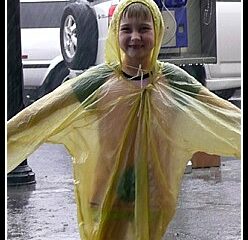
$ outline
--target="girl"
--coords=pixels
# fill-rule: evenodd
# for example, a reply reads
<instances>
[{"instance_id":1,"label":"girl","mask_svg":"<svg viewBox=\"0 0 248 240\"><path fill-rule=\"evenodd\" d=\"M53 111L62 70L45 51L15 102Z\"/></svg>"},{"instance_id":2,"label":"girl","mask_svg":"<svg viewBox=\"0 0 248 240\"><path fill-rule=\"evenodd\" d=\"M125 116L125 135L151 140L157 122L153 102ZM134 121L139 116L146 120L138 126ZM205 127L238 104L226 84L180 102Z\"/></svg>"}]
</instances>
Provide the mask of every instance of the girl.
<instances>
[{"instance_id":1,"label":"girl","mask_svg":"<svg viewBox=\"0 0 248 240\"><path fill-rule=\"evenodd\" d=\"M91 68L79 76L64 83L54 91L40 99L13 117L8 123L8 172L13 169L44 142L64 144L73 158L74 178L78 220L81 239L115 240L128 239L156 240L161 239L174 215L181 181L187 163L195 152L200 151L212 154L240 157L240 110L230 103L214 95L183 70L172 64L159 62L157 59L164 31L164 23L157 5L151 0L122 0L116 9L112 19L106 44L106 58L104 64Z\"/></svg>"}]
</instances>

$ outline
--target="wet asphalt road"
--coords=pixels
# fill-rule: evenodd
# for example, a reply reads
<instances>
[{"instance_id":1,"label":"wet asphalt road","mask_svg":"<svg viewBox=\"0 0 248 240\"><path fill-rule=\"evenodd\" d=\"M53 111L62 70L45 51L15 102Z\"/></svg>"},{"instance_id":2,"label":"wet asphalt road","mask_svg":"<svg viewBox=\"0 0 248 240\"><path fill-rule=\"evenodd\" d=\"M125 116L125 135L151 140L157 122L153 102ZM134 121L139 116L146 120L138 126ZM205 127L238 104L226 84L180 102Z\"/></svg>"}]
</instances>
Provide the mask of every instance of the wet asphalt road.
<instances>
[{"instance_id":1,"label":"wet asphalt road","mask_svg":"<svg viewBox=\"0 0 248 240\"><path fill-rule=\"evenodd\" d=\"M28 164L32 169L35 174L36 184L27 186L17 187L8 187L7 196L7 228L6 237L10 240L26 240L30 239L39 240L80 240L77 226L76 211L76 206L74 198L71 159L64 147L59 145L44 144L28 158ZM221 167L217 168L193 169L191 173L184 175L181 191L178 202L177 212L169 227L164 239L169 240L241 240L241 161L230 158L222 158Z\"/></svg>"}]
</instances>

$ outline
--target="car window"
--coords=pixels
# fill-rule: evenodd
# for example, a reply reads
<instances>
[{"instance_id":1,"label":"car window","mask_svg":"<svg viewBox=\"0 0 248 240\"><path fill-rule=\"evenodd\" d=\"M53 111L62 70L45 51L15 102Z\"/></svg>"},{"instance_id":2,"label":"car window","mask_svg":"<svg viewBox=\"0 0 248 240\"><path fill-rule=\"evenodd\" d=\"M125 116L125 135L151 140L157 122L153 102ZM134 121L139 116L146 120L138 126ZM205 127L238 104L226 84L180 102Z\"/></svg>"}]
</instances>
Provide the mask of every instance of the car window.
<instances>
[{"instance_id":1,"label":"car window","mask_svg":"<svg viewBox=\"0 0 248 240\"><path fill-rule=\"evenodd\" d=\"M21 28L59 28L62 14L64 8L67 3L66 1L55 1L51 2L21 2L20 5L20 22Z\"/></svg>"}]
</instances>

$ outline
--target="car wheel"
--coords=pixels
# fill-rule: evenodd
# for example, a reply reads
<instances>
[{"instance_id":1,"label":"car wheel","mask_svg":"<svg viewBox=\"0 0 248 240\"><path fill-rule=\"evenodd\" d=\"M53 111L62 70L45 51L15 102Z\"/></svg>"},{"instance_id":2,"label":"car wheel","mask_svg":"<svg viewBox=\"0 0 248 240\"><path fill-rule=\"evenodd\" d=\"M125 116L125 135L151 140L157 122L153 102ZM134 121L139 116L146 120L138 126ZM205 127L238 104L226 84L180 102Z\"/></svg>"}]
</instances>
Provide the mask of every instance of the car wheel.
<instances>
[{"instance_id":1,"label":"car wheel","mask_svg":"<svg viewBox=\"0 0 248 240\"><path fill-rule=\"evenodd\" d=\"M204 86L206 85L206 80L205 82L206 77L205 70L203 65L184 65L186 66L181 66L179 67L183 69L187 72L192 76Z\"/></svg>"},{"instance_id":2,"label":"car wheel","mask_svg":"<svg viewBox=\"0 0 248 240\"><path fill-rule=\"evenodd\" d=\"M62 83L69 78L69 70L65 64L64 62L60 62L55 68L50 71L45 80L43 84L39 89L39 93L38 98L39 98L52 91L56 88Z\"/></svg>"},{"instance_id":3,"label":"car wheel","mask_svg":"<svg viewBox=\"0 0 248 240\"><path fill-rule=\"evenodd\" d=\"M212 92L214 93L218 96L226 100L227 100L232 97L236 89L234 88L230 89L216 90Z\"/></svg>"},{"instance_id":4,"label":"car wheel","mask_svg":"<svg viewBox=\"0 0 248 240\"><path fill-rule=\"evenodd\" d=\"M78 70L82 70L87 68L95 64L97 52L98 42L98 28L96 16L94 10L87 4L71 3L65 7L61 20L60 33L60 40L61 52L63 56L65 62L67 66L71 69Z\"/></svg>"},{"instance_id":5,"label":"car wheel","mask_svg":"<svg viewBox=\"0 0 248 240\"><path fill-rule=\"evenodd\" d=\"M179 66L191 75L197 80L204 86L206 86L206 80L205 82L206 77L205 70L203 65L187 65L183 66ZM221 90L216 90L212 91L213 93L222 98L226 100L227 100L234 94L235 90L236 89L225 89Z\"/></svg>"}]
</instances>

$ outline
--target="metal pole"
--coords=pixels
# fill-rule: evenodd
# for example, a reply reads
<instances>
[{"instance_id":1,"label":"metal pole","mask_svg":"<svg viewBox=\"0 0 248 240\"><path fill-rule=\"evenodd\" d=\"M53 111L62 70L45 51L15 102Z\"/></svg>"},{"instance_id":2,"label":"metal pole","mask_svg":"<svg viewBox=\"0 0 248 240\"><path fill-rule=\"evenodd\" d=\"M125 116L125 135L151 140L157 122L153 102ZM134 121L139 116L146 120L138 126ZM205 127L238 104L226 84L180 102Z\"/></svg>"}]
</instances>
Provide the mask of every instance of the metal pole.
<instances>
[{"instance_id":1,"label":"metal pole","mask_svg":"<svg viewBox=\"0 0 248 240\"><path fill-rule=\"evenodd\" d=\"M20 4L19 0L11 0L7 2L7 114L8 120L24 108L23 99L23 74L21 56L21 44L20 21ZM25 159L20 165L7 175L7 185L20 185L31 184L35 183L35 175L32 170L28 165Z\"/></svg>"}]
</instances>

